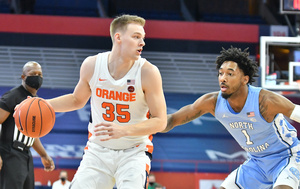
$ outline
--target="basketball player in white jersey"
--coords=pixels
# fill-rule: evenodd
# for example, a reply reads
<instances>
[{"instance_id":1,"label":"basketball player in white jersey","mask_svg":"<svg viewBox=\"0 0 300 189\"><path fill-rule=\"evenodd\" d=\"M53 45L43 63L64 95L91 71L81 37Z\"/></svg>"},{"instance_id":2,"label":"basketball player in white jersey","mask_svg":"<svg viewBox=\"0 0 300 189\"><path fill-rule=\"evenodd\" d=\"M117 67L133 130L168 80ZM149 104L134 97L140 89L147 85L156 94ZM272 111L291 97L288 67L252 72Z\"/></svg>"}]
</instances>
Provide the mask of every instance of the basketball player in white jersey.
<instances>
[{"instance_id":1,"label":"basketball player in white jersey","mask_svg":"<svg viewBox=\"0 0 300 189\"><path fill-rule=\"evenodd\" d=\"M140 189L147 188L147 179L150 168L151 154L153 150L152 139L151 134L159 132L165 129L167 120L165 99L162 88L162 80L158 68L150 63L145 59L140 57L145 44L144 40L145 36L144 26L145 20L141 17L129 15L123 15L113 20L110 27L110 32L113 44L111 51L87 57L82 64L80 72L80 79L73 93L48 100L51 104L56 112L66 112L82 108L88 101L91 97L91 119L88 127L89 133L89 137L83 158L71 184L71 189L112 189L115 183L118 189ZM151 112L151 119L147 118L147 112Z\"/></svg>"}]
</instances>

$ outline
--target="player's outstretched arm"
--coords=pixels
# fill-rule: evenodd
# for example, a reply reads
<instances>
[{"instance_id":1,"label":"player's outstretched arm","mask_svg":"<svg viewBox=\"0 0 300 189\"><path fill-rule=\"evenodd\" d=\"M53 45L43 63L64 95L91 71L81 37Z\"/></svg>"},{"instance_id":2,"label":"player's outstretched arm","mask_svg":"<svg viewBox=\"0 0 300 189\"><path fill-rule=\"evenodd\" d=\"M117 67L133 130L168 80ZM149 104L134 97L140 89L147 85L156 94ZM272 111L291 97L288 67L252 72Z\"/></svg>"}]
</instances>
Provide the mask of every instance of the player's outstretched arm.
<instances>
[{"instance_id":1,"label":"player's outstretched arm","mask_svg":"<svg viewBox=\"0 0 300 189\"><path fill-rule=\"evenodd\" d=\"M89 84L89 82L94 72L94 68L95 64L96 56L92 56L85 59L80 69L80 77L78 82L72 94L68 94L51 99L47 100L52 106L54 108L55 112L64 112L76 110L81 108L85 106L91 95L91 90Z\"/></svg>"},{"instance_id":2,"label":"player's outstretched arm","mask_svg":"<svg viewBox=\"0 0 300 189\"><path fill-rule=\"evenodd\" d=\"M175 126L182 125L191 121L207 113L212 113L210 114L214 115L214 112L218 94L218 92L212 92L214 93L209 93L202 96L196 100L193 104L187 105L183 107L179 110L176 112L172 114L168 114L167 125L167 126L162 132L164 133L169 131L173 129Z\"/></svg>"}]
</instances>

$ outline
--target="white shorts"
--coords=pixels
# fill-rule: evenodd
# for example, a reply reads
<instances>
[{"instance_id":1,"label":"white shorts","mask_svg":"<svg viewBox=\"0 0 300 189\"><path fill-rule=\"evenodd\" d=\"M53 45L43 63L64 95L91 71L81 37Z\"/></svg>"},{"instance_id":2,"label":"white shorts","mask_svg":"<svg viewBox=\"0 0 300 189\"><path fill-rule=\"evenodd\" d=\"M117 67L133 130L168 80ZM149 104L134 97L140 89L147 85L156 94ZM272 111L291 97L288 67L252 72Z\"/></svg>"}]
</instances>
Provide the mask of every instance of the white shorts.
<instances>
[{"instance_id":1,"label":"white shorts","mask_svg":"<svg viewBox=\"0 0 300 189\"><path fill-rule=\"evenodd\" d=\"M70 189L112 189L116 182L116 184L118 189L144 189L147 184L147 179L150 169L150 158L145 154L146 147L141 144L137 147L132 148L123 150L114 150L102 147L94 143L88 142L88 148L85 153L78 169L72 181Z\"/></svg>"},{"instance_id":2,"label":"white shorts","mask_svg":"<svg viewBox=\"0 0 300 189\"><path fill-rule=\"evenodd\" d=\"M279 164L271 169L266 169L258 164L252 163L257 161L250 161L252 160L246 162L237 169L232 172L225 180L221 185L224 189L270 189L275 187L279 185L283 185L292 187L294 189L298 189L299 182L300 176L300 163L296 156L292 156L292 157L284 159L278 161L274 160Z\"/></svg>"}]
</instances>

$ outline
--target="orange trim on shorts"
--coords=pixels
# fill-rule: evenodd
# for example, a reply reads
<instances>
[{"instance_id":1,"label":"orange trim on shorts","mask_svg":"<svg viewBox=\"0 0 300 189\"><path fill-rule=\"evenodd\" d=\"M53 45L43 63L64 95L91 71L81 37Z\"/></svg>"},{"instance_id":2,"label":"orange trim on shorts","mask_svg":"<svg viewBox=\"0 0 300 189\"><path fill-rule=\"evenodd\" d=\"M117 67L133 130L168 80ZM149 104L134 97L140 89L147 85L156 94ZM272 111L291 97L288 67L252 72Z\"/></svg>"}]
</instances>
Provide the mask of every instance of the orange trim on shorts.
<instances>
[{"instance_id":1,"label":"orange trim on shorts","mask_svg":"<svg viewBox=\"0 0 300 189\"><path fill-rule=\"evenodd\" d=\"M150 172L150 167L147 163L146 165L146 170L149 175Z\"/></svg>"},{"instance_id":2,"label":"orange trim on shorts","mask_svg":"<svg viewBox=\"0 0 300 189\"><path fill-rule=\"evenodd\" d=\"M88 140L92 135L92 133L89 132L88 135Z\"/></svg>"},{"instance_id":3,"label":"orange trim on shorts","mask_svg":"<svg viewBox=\"0 0 300 189\"><path fill-rule=\"evenodd\" d=\"M92 133L89 132L88 135L88 140L92 135ZM88 146L85 146L84 150L87 150L88 148Z\"/></svg>"},{"instance_id":4,"label":"orange trim on shorts","mask_svg":"<svg viewBox=\"0 0 300 189\"><path fill-rule=\"evenodd\" d=\"M148 188L149 183L149 179L150 167L147 163L146 165L147 179L146 189Z\"/></svg>"}]
</instances>

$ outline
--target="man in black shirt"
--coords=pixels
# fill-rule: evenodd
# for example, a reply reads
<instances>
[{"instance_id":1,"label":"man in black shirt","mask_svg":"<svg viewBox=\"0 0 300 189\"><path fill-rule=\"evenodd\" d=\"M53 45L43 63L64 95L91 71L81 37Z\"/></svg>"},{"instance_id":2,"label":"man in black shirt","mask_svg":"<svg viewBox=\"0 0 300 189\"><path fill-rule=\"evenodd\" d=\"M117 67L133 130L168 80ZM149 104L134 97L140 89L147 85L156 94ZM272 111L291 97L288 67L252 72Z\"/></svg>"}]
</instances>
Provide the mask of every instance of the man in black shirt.
<instances>
[{"instance_id":1,"label":"man in black shirt","mask_svg":"<svg viewBox=\"0 0 300 189\"><path fill-rule=\"evenodd\" d=\"M45 171L52 171L55 167L52 159L45 150L39 138L33 138L23 135L16 127L13 116L15 106L28 97L28 96L33 97L35 96L43 81L42 70L41 66L37 62L31 61L25 64L23 68L23 74L21 75L22 81L22 85L12 89L4 94L3 95L0 100L0 189L34 189L34 169L32 156L30 150L31 145L37 153L41 156L41 160L44 166Z\"/></svg>"}]
</instances>

